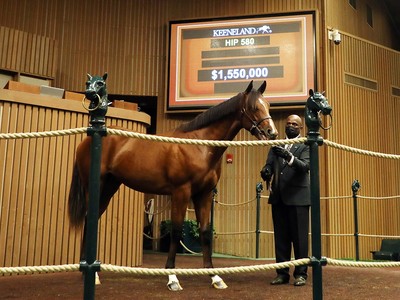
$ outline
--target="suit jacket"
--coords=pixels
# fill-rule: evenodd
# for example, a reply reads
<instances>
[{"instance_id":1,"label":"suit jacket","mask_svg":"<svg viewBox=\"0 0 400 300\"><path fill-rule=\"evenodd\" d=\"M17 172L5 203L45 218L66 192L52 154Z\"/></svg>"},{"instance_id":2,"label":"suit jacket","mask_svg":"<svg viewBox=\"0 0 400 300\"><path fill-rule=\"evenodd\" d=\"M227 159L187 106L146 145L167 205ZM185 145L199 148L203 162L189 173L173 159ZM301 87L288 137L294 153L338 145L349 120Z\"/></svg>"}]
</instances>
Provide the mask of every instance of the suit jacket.
<instances>
[{"instance_id":1,"label":"suit jacket","mask_svg":"<svg viewBox=\"0 0 400 300\"><path fill-rule=\"evenodd\" d=\"M287 161L275 155L272 149L269 151L266 163L270 168L273 174L270 194L268 203L272 204L276 204L281 201L286 205L304 206L311 205L310 194L310 188L309 167L310 161L309 150L309 146L302 144L293 144L290 151L294 156L294 160L291 166L289 166Z\"/></svg>"}]
</instances>

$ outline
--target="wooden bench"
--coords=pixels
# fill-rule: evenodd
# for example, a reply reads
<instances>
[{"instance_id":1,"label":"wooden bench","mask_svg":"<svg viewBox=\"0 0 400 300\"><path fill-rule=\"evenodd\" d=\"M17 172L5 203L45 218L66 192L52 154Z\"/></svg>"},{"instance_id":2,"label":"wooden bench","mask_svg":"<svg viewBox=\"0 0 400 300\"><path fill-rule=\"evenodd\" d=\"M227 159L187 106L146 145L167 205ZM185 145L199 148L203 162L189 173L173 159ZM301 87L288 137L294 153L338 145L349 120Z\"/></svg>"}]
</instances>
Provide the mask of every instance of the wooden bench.
<instances>
[{"instance_id":1,"label":"wooden bench","mask_svg":"<svg viewBox=\"0 0 400 300\"><path fill-rule=\"evenodd\" d=\"M383 239L381 245L380 250L378 251L369 251L372 253L374 261L375 260L383 260L400 261L400 239Z\"/></svg>"}]
</instances>

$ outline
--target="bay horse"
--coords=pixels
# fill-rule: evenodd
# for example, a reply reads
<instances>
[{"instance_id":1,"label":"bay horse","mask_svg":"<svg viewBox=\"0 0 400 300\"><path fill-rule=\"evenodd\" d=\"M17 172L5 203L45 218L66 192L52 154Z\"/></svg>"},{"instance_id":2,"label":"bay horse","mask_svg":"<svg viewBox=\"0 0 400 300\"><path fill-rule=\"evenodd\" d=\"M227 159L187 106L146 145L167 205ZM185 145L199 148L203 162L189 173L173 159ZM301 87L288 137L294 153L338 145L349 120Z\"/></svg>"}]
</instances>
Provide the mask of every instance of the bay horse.
<instances>
[{"instance_id":1,"label":"bay horse","mask_svg":"<svg viewBox=\"0 0 400 300\"><path fill-rule=\"evenodd\" d=\"M157 142L114 135L103 137L102 143L99 218L105 211L112 197L122 184L139 192L171 196L171 217L172 225L170 246L165 268L175 268L175 261L178 244L182 236L182 228L186 211L191 199L194 205L196 218L199 223L200 234L203 256L203 266L208 269L213 267L211 255L211 229L209 223L213 192L220 178L222 157L227 147L176 144L164 142ZM189 122L181 125L175 129L161 135L171 137L204 140L233 140L242 128L246 129L259 140L276 139L277 131L269 111L269 104L262 95L266 88L266 81L255 91L252 80L245 91L205 111ZM84 223L87 207L91 137L86 137L77 147L69 198L68 211L71 225L77 227ZM87 98L105 90L104 78L99 76L93 77L90 75L85 94ZM168 289L177 291L182 289L176 276L169 275ZM218 289L227 288L226 283L217 275L213 275L211 284ZM81 259L84 254L86 225L85 224L81 252Z\"/></svg>"}]
</instances>

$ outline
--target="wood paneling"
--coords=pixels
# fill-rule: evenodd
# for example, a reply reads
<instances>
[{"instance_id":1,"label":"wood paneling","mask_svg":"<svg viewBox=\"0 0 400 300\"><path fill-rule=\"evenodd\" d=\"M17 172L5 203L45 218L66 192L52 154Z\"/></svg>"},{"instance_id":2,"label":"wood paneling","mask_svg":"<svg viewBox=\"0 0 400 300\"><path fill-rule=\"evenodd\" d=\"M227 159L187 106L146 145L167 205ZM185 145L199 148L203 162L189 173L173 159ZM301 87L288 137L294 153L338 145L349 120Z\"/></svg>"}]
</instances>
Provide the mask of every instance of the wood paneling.
<instances>
[{"instance_id":1,"label":"wood paneling","mask_svg":"<svg viewBox=\"0 0 400 300\"><path fill-rule=\"evenodd\" d=\"M80 258L81 231L71 231L66 211L69 188L76 147L85 135L67 135L69 136L10 140L0 139L0 155L2 159L0 165L0 241L2 248L0 266L19 266L78 263ZM14 91L0 90L0 132L4 133L50 131L88 126L88 115L78 101L59 100L55 101L43 96ZM132 266L139 266L142 262L142 252L137 250L142 248L143 194L123 187L113 198L109 208L100 220L98 259L105 263ZM112 117L107 117L107 125L121 126L139 132L145 132L146 123L138 122L133 119L124 119L118 116L118 110L110 107ZM14 96L19 101L11 101ZM143 113L133 112L130 113L143 115ZM45 106L49 101L53 104Z\"/></svg>"},{"instance_id":2,"label":"wood paneling","mask_svg":"<svg viewBox=\"0 0 400 300\"><path fill-rule=\"evenodd\" d=\"M364 149L399 154L400 147L396 132L398 126L399 98L391 95L391 86L400 87L399 53L385 48L397 43L380 1L358 0L358 10L352 9L347 0L306 0L302 1L282 0L185 0L90 1L66 0L5 0L0 15L2 26L18 33L18 39L3 38L0 46L7 50L12 43L17 52L0 51L0 60L7 68L18 61L18 57L26 57L26 65L38 72L45 70L43 61L32 48L37 44L30 42L27 56L19 43L21 36L27 35L48 41L41 49L49 49L46 55L55 59L47 64L55 66L54 86L73 91L82 91L86 73L98 74L109 73L108 90L111 94L157 96L157 133L164 132L195 116L191 114L164 114L166 95L167 32L169 20L225 17L316 10L316 23L317 77L319 90L325 90L333 109L333 128L322 135L332 141ZM361 185L360 194L382 196L399 194L398 181L399 169L396 161L367 157L321 146L320 151L321 196L339 196L351 194L351 182L359 178ZM259 172L268 150L262 147L248 148L231 148L226 151L234 155L233 165L223 164L222 176L218 188L218 200L225 203L241 203L255 198L255 184L260 181ZM399 234L399 202L395 200L383 201L360 200L360 233ZM347 200L322 200L321 205L323 233L352 233L352 203ZM216 207L216 232L255 231L253 202L247 207ZM255 256L255 234L236 236L218 236L214 243L215 251L243 256ZM330 257L354 257L354 243L351 237L323 237L323 254ZM34 144L34 154L44 150L57 156L61 142L33 140L27 145L11 142L8 155L16 151L23 154ZM48 207L30 200L48 196L46 185L35 191L27 191L25 206L29 201L32 224L36 224L39 209ZM378 92L344 83L345 73L377 82ZM303 116L302 109L286 108L272 110L282 136L285 117L294 111ZM32 130L51 125L43 122L39 107L26 112ZM373 238L361 238L362 258L371 258L369 251L377 249L380 241ZM274 257L272 235L262 234L261 257ZM79 114L71 114L59 119L58 126L70 126L87 121ZM24 167L18 172L11 159L3 163L8 173L19 172L24 168L32 178L41 177L36 168ZM262 205L262 230L272 230L270 208L264 201ZM342 43L337 47L327 40L327 29L335 27L342 33ZM3 117L14 125L3 130L8 133L15 129L15 112L7 108ZM111 237L118 247L129 250L133 243L120 236ZM366 3L373 8L374 28L366 24L365 11ZM168 197L156 196L156 212L168 207ZM156 237L160 220L170 218L167 210L154 218ZM119 225L118 219L110 217L102 220L102 229L108 228L105 222ZM3 192L10 196L12 189L8 178L1 177L6 183ZM70 236L66 243L78 251L77 238ZM67 146L70 152L77 146L76 137L70 137ZM249 134L243 131L237 136L237 140L252 140ZM6 207L21 217L18 204ZM125 208L110 206L109 210L124 214ZM128 220L129 225L143 226L140 219ZM51 175L58 168L55 161L46 172ZM107 257L112 260L111 249L104 248ZM21 230L32 234L30 224ZM34 240L21 246L32 248ZM62 254L68 255L63 243ZM195 218L190 211L187 218ZM59 193L67 193L63 187Z\"/></svg>"},{"instance_id":3,"label":"wood paneling","mask_svg":"<svg viewBox=\"0 0 400 300\"><path fill-rule=\"evenodd\" d=\"M346 33L342 33L342 42L338 47L327 41L327 74L331 75L327 83L327 93L334 112L334 126L328 133L328 139L338 143L362 149L385 153L399 153L400 149L395 129L400 125L397 117L399 100L391 95L391 86L399 84L399 75L393 76L393 70L400 68L400 58L399 53L366 41ZM325 184L328 188L329 195L351 195L351 185L354 179L358 179L362 185L359 194L373 197L399 195L400 189L397 183L400 173L400 165L398 160L394 160L371 157L328 148L327 175ZM365 234L388 235L400 235L399 226L399 215L400 209L398 199L381 200L367 199L361 199L358 206L359 222L359 232ZM326 214L327 220L325 231L333 233L354 233L352 199L346 201L328 201ZM334 237L328 238L327 253L330 257L354 257L355 249L353 238ZM346 72L378 83L376 91L344 82ZM361 237L360 257L367 259L371 258L369 251L379 248L380 238L371 238Z\"/></svg>"},{"instance_id":4,"label":"wood paneling","mask_svg":"<svg viewBox=\"0 0 400 300\"><path fill-rule=\"evenodd\" d=\"M0 69L3 69L36 76L48 78L54 78L56 70L57 48L57 42L54 40L47 37L2 26L0 26Z\"/></svg>"}]
</instances>

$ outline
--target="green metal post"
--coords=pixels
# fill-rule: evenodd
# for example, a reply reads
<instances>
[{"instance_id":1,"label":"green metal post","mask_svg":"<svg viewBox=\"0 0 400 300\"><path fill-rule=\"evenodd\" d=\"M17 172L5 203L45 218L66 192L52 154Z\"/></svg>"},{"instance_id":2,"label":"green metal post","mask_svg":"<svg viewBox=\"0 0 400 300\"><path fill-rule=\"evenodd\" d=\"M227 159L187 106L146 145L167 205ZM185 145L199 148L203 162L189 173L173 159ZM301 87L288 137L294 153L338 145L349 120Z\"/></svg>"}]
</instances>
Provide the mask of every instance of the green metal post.
<instances>
[{"instance_id":1,"label":"green metal post","mask_svg":"<svg viewBox=\"0 0 400 300\"><path fill-rule=\"evenodd\" d=\"M86 221L85 261L80 261L80 269L84 274L84 300L91 300L95 298L95 276L96 272L100 271L100 262L96 260L97 250L98 228L99 207L100 189L100 169L101 163L102 137L107 135L105 123L105 116L107 111L108 101L107 96L105 96L101 99L96 97L91 101L89 113L90 113L90 126L86 134L92 138L91 145L90 154L89 191L88 207Z\"/></svg>"},{"instance_id":2,"label":"green metal post","mask_svg":"<svg viewBox=\"0 0 400 300\"><path fill-rule=\"evenodd\" d=\"M257 200L256 215L256 258L259 258L259 253L260 235L260 205L261 193L263 189L262 183L260 181L256 186L256 196Z\"/></svg>"},{"instance_id":3,"label":"green metal post","mask_svg":"<svg viewBox=\"0 0 400 300\"><path fill-rule=\"evenodd\" d=\"M358 180L354 180L352 184L353 200L354 221L354 235L355 239L356 257L356 261L359 261L359 241L358 222L358 216L357 197L357 193L360 187Z\"/></svg>"},{"instance_id":4,"label":"green metal post","mask_svg":"<svg viewBox=\"0 0 400 300\"><path fill-rule=\"evenodd\" d=\"M311 206L311 221L312 243L312 257L311 259L313 279L313 299L323 299L322 288L322 276L321 253L321 232L320 209L320 197L319 174L319 160L318 145L322 143L322 139L320 139L318 132L309 132L307 142L310 148L310 184Z\"/></svg>"},{"instance_id":5,"label":"green metal post","mask_svg":"<svg viewBox=\"0 0 400 300\"><path fill-rule=\"evenodd\" d=\"M310 90L310 96L307 100L305 112L305 119L308 129L307 140L306 144L310 147L310 186L311 208L311 220L312 242L312 251L311 262L313 277L313 300L323 300L322 283L322 266L326 264L326 259L321 257L321 229L320 206L320 193L319 170L319 159L318 146L322 145L323 141L319 133L319 129L321 127L321 120L319 114L330 115L332 109L329 105L326 99L321 93Z\"/></svg>"}]
</instances>

